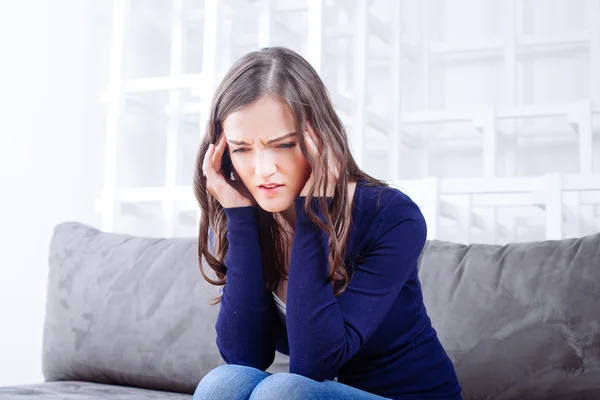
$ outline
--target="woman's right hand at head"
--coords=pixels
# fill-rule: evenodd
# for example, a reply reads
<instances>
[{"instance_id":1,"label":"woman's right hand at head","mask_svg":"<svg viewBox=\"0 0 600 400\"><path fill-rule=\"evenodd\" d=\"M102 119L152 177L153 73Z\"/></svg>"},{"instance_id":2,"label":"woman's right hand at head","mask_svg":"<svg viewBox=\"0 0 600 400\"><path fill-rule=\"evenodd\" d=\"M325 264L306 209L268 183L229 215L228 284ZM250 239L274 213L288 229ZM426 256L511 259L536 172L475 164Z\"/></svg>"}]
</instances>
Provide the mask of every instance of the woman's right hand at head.
<instances>
[{"instance_id":1,"label":"woman's right hand at head","mask_svg":"<svg viewBox=\"0 0 600 400\"><path fill-rule=\"evenodd\" d=\"M211 195L217 199L223 208L232 208L249 206L253 205L251 196L241 181L233 181L225 177L222 167L222 159L223 155L226 150L226 142L225 135L222 134L217 144L210 144L204 158L202 167L204 176L206 177L206 184L207 190Z\"/></svg>"}]
</instances>

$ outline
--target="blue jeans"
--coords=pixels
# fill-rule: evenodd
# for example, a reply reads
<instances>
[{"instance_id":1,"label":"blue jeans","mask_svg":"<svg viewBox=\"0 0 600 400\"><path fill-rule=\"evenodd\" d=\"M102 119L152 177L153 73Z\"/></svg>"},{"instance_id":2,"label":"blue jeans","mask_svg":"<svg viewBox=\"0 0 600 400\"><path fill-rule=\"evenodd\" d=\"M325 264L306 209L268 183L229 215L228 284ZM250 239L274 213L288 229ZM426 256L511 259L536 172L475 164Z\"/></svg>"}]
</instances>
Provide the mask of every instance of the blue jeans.
<instances>
[{"instance_id":1,"label":"blue jeans","mask_svg":"<svg viewBox=\"0 0 600 400\"><path fill-rule=\"evenodd\" d=\"M331 381L318 382L297 374L285 373L269 374L256 368L234 365L223 365L209 372L199 383L193 396L193 400L312 400L335 400L342 399L365 400L382 400L385 398L337 382Z\"/></svg>"}]
</instances>

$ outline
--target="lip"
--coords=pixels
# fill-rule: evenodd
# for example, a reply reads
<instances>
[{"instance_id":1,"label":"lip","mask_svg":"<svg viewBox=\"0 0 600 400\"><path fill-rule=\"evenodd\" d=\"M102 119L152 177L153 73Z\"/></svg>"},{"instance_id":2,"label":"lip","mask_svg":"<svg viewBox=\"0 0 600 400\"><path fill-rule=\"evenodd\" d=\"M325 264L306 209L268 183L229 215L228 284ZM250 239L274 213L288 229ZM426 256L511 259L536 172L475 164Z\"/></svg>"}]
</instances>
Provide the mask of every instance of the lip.
<instances>
[{"instance_id":1,"label":"lip","mask_svg":"<svg viewBox=\"0 0 600 400\"><path fill-rule=\"evenodd\" d=\"M260 183L259 187L272 186L283 186L283 185L278 183L272 182L269 183L261 184Z\"/></svg>"},{"instance_id":2,"label":"lip","mask_svg":"<svg viewBox=\"0 0 600 400\"><path fill-rule=\"evenodd\" d=\"M261 192L265 195L275 195L280 192L280 191L284 186L285 185L277 184L267 184L265 185L260 185L259 188ZM269 188L265 187L268 186L275 186L271 188Z\"/></svg>"}]
</instances>

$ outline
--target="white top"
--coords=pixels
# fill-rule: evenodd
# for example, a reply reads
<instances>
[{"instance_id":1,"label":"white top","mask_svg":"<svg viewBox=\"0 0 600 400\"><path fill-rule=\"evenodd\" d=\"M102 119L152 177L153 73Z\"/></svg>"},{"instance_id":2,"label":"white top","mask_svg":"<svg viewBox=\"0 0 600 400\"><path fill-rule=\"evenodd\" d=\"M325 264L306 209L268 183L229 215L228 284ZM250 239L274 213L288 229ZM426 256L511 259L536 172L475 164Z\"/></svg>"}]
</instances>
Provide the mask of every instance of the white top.
<instances>
[{"instance_id":1,"label":"white top","mask_svg":"<svg viewBox=\"0 0 600 400\"><path fill-rule=\"evenodd\" d=\"M279 316L284 325L286 324L286 304L274 293L276 292L272 292L275 302Z\"/></svg>"}]
</instances>

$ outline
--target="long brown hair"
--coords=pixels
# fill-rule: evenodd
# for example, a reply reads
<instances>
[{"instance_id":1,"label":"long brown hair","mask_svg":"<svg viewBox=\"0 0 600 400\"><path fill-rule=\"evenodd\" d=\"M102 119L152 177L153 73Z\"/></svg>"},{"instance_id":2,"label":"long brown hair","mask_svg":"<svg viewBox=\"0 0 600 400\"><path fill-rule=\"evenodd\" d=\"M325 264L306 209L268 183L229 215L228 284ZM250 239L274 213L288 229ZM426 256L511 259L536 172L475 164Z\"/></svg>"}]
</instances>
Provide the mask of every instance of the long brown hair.
<instances>
[{"instance_id":1,"label":"long brown hair","mask_svg":"<svg viewBox=\"0 0 600 400\"><path fill-rule=\"evenodd\" d=\"M308 151L302 134L298 134L298 142L313 171L314 183L306 197L306 213L329 237L329 275L336 297L345 290L349 282L349 274L344 261L346 244L351 226L352 205L348 195L347 184L351 182L381 186L387 185L363 172L357 165L350 151L345 129L333 106L327 90L317 73L307 61L294 51L280 47L271 47L248 53L237 61L225 75L213 97L205 135L201 143L197 156L194 184L195 194L201 210L198 239L198 258L200 270L205 280L216 286L225 286L227 268L224 262L228 250L227 231L227 218L220 203L206 190L206 180L202 172L202 162L210 144L216 144L222 134L222 125L227 116L267 95L273 96L289 106L296 118L297 132L304 132L304 122L309 120L317 136L317 145L321 152L315 159ZM287 279L285 246L290 239L273 214L259 208L260 242L265 282L268 290L274 290L281 279ZM335 186L335 192L329 205L324 197L319 196L319 202L325 221L321 221L309 206L316 193L324 193L328 183L328 167L330 160L328 154L340 164L340 174ZM216 279L209 278L202 265L202 257L216 274ZM209 229L213 231L212 243L209 243ZM216 296L215 303L220 302L220 296Z\"/></svg>"}]
</instances>

